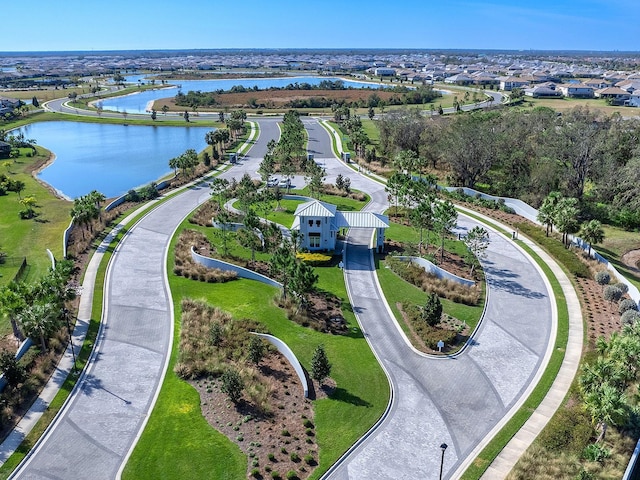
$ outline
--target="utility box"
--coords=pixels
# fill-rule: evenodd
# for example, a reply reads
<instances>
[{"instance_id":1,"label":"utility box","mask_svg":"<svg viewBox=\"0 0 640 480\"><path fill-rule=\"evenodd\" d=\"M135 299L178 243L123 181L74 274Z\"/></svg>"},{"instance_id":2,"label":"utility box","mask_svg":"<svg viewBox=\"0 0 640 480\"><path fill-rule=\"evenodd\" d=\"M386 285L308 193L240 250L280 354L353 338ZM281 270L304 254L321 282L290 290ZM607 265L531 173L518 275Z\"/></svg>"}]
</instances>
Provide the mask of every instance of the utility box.
<instances>
[{"instance_id":1,"label":"utility box","mask_svg":"<svg viewBox=\"0 0 640 480\"><path fill-rule=\"evenodd\" d=\"M229 161L232 165L233 164L237 163L237 153L229 153Z\"/></svg>"},{"instance_id":2,"label":"utility box","mask_svg":"<svg viewBox=\"0 0 640 480\"><path fill-rule=\"evenodd\" d=\"M342 160L346 163L350 163L350 152L342 152Z\"/></svg>"},{"instance_id":3,"label":"utility box","mask_svg":"<svg viewBox=\"0 0 640 480\"><path fill-rule=\"evenodd\" d=\"M310 153L308 153L307 156L307 160L312 161L314 160L314 154Z\"/></svg>"}]
</instances>

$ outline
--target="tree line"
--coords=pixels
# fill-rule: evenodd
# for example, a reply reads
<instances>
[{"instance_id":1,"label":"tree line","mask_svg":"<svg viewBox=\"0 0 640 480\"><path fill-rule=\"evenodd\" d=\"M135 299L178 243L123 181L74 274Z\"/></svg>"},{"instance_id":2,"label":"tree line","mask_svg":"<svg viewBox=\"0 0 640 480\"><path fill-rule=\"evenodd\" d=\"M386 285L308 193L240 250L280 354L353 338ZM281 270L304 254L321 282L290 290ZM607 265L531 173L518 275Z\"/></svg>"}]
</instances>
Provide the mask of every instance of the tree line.
<instances>
[{"instance_id":1,"label":"tree line","mask_svg":"<svg viewBox=\"0 0 640 480\"><path fill-rule=\"evenodd\" d=\"M443 181L451 185L475 188L494 195L519 198L537 208L551 192L559 192L563 197L575 198L581 220L593 219L631 229L640 227L640 198L637 187L640 174L640 150L637 146L640 139L640 119L627 120L616 114L608 116L584 107L577 107L560 115L548 108L539 107L530 110L516 109L501 109L457 115L446 118L438 116L425 117L416 110L391 111L376 121L380 134L379 156L383 162L393 161L401 150L413 152L413 161L403 166L406 170L417 173L437 172Z\"/></svg>"}]
</instances>

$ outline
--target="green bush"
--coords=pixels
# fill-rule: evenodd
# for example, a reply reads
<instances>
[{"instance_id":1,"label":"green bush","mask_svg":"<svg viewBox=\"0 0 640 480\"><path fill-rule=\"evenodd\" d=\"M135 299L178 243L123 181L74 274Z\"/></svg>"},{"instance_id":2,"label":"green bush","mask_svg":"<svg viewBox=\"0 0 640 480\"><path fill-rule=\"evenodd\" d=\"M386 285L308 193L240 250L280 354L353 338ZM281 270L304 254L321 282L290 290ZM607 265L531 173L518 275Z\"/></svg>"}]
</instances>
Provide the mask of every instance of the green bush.
<instances>
[{"instance_id":1,"label":"green bush","mask_svg":"<svg viewBox=\"0 0 640 480\"><path fill-rule=\"evenodd\" d=\"M599 462L603 462L606 458L610 457L611 453L609 449L600 444L589 444L583 451L583 458L590 461Z\"/></svg>"},{"instance_id":2,"label":"green bush","mask_svg":"<svg viewBox=\"0 0 640 480\"><path fill-rule=\"evenodd\" d=\"M578 405L570 408L561 408L554 416L541 433L539 439L541 445L546 449L550 451L554 451L569 450L576 454L582 452L593 436L594 432L589 415Z\"/></svg>"},{"instance_id":3,"label":"green bush","mask_svg":"<svg viewBox=\"0 0 640 480\"><path fill-rule=\"evenodd\" d=\"M291 461L295 462L299 462L300 461L300 457L297 453L293 452L290 456Z\"/></svg>"},{"instance_id":4,"label":"green bush","mask_svg":"<svg viewBox=\"0 0 640 480\"><path fill-rule=\"evenodd\" d=\"M286 477L289 480L298 480L299 478L296 472L292 470L291 470L287 472Z\"/></svg>"},{"instance_id":5,"label":"green bush","mask_svg":"<svg viewBox=\"0 0 640 480\"><path fill-rule=\"evenodd\" d=\"M261 477L260 472L261 471L257 468L253 468L251 471L250 475L255 478L259 478Z\"/></svg>"}]
</instances>

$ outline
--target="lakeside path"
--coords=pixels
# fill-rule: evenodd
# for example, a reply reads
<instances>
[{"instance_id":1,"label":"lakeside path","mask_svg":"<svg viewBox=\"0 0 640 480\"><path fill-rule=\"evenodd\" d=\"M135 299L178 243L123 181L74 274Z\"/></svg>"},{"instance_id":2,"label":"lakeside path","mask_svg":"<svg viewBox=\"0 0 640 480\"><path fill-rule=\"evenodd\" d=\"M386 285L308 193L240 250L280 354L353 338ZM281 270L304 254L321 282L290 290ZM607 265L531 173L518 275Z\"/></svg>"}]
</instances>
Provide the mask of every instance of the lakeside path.
<instances>
[{"instance_id":1,"label":"lakeside path","mask_svg":"<svg viewBox=\"0 0 640 480\"><path fill-rule=\"evenodd\" d=\"M537 381L537 376L548 360L555 336L556 321L550 286L536 264L511 240L493 230L486 258L482 261L488 286L484 318L468 348L455 357L430 357L417 352L409 346L380 292L369 247L372 230L351 230L348 239L345 269L345 279L353 308L367 338L395 388L390 409L379 425L324 475L324 479L354 480L412 478L439 479L442 442L448 445L444 460L444 478L457 478L459 468L509 412L517 408ZM382 185L355 172L332 155L328 135L314 122L305 122L316 160L324 164L329 182L339 174L350 176L353 188L369 192L373 198L366 210L381 212L388 208L387 195ZM479 223L468 217L459 215L457 232L463 233Z\"/></svg>"}]
</instances>

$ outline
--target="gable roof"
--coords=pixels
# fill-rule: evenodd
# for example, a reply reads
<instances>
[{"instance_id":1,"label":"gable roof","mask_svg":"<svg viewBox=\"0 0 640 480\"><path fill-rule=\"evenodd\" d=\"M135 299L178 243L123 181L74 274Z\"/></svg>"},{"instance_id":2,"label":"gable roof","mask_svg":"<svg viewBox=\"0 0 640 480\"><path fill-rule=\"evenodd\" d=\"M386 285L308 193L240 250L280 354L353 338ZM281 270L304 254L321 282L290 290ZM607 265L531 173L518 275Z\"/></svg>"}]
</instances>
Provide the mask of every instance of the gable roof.
<instances>
[{"instance_id":1,"label":"gable roof","mask_svg":"<svg viewBox=\"0 0 640 480\"><path fill-rule=\"evenodd\" d=\"M298 205L294 213L295 217L302 216L325 217L335 217L337 208L337 206L316 200L312 200Z\"/></svg>"}]
</instances>

